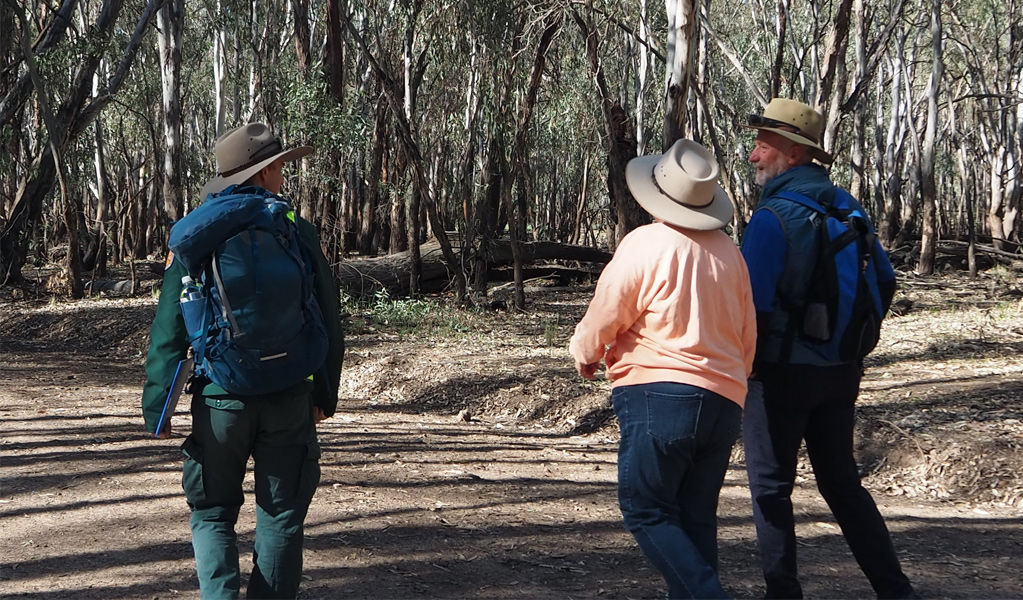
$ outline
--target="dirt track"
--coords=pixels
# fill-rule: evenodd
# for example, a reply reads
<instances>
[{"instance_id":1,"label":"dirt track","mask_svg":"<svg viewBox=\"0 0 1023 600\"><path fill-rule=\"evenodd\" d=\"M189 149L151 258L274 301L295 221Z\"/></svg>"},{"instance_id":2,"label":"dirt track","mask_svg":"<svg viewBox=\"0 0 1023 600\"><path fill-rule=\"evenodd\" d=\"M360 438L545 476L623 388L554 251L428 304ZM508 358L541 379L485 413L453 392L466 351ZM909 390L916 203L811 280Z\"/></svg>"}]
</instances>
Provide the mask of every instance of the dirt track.
<instances>
[{"instance_id":1,"label":"dirt track","mask_svg":"<svg viewBox=\"0 0 1023 600\"><path fill-rule=\"evenodd\" d=\"M620 525L615 494L616 434L606 406L606 389L573 378L562 343L585 304L585 294L545 299L538 316L493 316L485 331L440 336L383 334L368 327L350 336L342 407L321 429L324 474L307 522L306 576L301 598L660 598L663 586ZM3 549L0 589L11 598L197 598L176 440L160 441L144 438L137 404L142 381L141 358L155 302L148 300L91 301L59 306L20 304L0 322L3 356L0 368L0 545ZM1006 389L1011 402L1023 378L1019 363L991 351L972 362L899 351L899 343L915 344L908 317L865 384L864 414L871 419L866 449L890 448L892 458L873 461L876 471L869 480L909 575L925 598L1023 597L1021 508L967 497L927 489L936 465L911 456L946 449L955 440L931 414L955 410L953 391L982 416L1008 409L983 404ZM873 596L804 469L797 495L801 567L807 597L858 598ZM722 494L720 540L723 583L736 597L751 598L763 594L741 458L738 450ZM1012 445L973 460L977 474L1015 466ZM248 496L239 528L243 550L251 549L252 500ZM175 417L176 431L188 432L188 416ZM1018 471L1003 487L1007 495L1019 482ZM456 416L462 407L476 415L467 423ZM945 470L952 475L961 464L952 456ZM558 343L547 345L554 322ZM933 327L921 333L925 340L937 336ZM965 424L980 430L983 418ZM1014 415L997 413L1002 423Z\"/></svg>"}]
</instances>

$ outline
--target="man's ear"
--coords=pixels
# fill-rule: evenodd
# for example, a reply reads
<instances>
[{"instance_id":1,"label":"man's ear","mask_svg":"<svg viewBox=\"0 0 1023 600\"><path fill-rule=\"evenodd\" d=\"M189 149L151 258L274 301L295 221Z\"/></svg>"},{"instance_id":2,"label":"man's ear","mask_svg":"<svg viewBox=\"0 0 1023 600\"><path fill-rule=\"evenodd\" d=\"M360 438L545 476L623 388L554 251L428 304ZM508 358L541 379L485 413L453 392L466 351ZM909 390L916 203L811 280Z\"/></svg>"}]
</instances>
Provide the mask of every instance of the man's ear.
<instances>
[{"instance_id":1,"label":"man's ear","mask_svg":"<svg viewBox=\"0 0 1023 600\"><path fill-rule=\"evenodd\" d=\"M807 152L807 148L801 144L793 143L790 147L787 156L787 161L790 166L799 166L808 162L809 162L810 158Z\"/></svg>"},{"instance_id":2,"label":"man's ear","mask_svg":"<svg viewBox=\"0 0 1023 600\"><path fill-rule=\"evenodd\" d=\"M261 186L268 176L268 172L269 166L268 167L264 167L258 171L250 178L252 182L256 185Z\"/></svg>"}]
</instances>

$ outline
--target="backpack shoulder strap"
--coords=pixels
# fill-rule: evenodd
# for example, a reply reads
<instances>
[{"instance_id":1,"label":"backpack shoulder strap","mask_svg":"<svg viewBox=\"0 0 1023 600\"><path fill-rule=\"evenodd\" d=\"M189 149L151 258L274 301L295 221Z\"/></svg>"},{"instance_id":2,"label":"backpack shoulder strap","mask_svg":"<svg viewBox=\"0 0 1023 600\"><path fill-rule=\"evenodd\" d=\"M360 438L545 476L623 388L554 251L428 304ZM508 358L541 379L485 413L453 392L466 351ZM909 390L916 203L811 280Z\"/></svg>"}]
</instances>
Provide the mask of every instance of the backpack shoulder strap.
<instances>
[{"instance_id":1,"label":"backpack shoulder strap","mask_svg":"<svg viewBox=\"0 0 1023 600\"><path fill-rule=\"evenodd\" d=\"M778 358L781 363L788 363L791 357L795 338L797 333L798 323L796 316L802 308L796 305L788 296L779 290L777 296L781 309L788 315L786 327L783 336ZM800 193L784 190L774 195L773 198L778 198L796 203L813 211L821 213L826 213L825 209L818 203L812 199ZM758 207L757 210L766 210L774 214L781 226L784 235L788 240L788 228L785 219L776 207L769 202Z\"/></svg>"},{"instance_id":2,"label":"backpack shoulder strap","mask_svg":"<svg viewBox=\"0 0 1023 600\"><path fill-rule=\"evenodd\" d=\"M826 213L827 211L822 205L813 199L803 194L788 190L783 190L776 193L775 197L786 199L821 213Z\"/></svg>"},{"instance_id":3,"label":"backpack shoulder strap","mask_svg":"<svg viewBox=\"0 0 1023 600\"><path fill-rule=\"evenodd\" d=\"M785 221L779 211L775 207L768 205L762 205L754 208L754 213L762 211L766 211L772 213L777 220L782 230L783 235L787 238L788 234L788 230Z\"/></svg>"}]
</instances>

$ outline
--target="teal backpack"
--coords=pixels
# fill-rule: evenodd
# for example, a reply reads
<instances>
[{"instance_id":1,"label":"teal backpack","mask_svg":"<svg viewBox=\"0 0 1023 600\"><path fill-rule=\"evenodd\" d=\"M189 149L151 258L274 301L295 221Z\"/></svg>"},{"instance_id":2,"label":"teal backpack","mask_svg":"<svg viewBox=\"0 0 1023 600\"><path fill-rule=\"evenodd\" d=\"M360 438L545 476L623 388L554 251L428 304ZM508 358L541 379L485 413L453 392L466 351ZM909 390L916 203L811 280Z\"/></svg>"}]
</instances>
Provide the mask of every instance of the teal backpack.
<instances>
[{"instance_id":1,"label":"teal backpack","mask_svg":"<svg viewBox=\"0 0 1023 600\"><path fill-rule=\"evenodd\" d=\"M194 354L196 375L203 376L232 394L257 395L278 392L312 376L325 362L329 342L320 309L315 297L311 258L299 239L294 211L288 202L262 188L232 186L214 195L171 227L169 247L197 285L183 293L180 306Z\"/></svg>"}]
</instances>

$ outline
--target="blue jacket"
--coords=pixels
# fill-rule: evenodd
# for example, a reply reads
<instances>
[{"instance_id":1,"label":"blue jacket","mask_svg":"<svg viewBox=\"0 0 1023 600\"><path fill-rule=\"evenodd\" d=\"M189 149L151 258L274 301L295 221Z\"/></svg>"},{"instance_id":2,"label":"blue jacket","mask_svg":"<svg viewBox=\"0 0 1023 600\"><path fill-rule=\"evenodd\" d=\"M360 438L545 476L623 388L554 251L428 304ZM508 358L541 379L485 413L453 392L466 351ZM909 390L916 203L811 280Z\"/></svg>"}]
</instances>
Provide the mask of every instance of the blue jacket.
<instances>
[{"instance_id":1,"label":"blue jacket","mask_svg":"<svg viewBox=\"0 0 1023 600\"><path fill-rule=\"evenodd\" d=\"M742 252L749 269L758 321L757 364L782 362L782 348L790 317L786 307L803 305L813 265L817 257L815 219L819 213L777 195L784 190L800 193L822 204L829 205L835 187L825 168L811 164L788 170L765 184L760 201L747 226L742 243ZM874 253L883 305L886 312L894 292L895 273L880 243L875 241ZM787 363L821 366L840 364L818 352L818 348L796 336ZM862 213L866 214L860 205L853 201Z\"/></svg>"}]
</instances>

